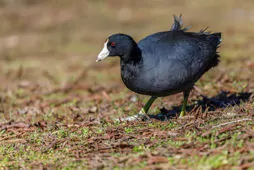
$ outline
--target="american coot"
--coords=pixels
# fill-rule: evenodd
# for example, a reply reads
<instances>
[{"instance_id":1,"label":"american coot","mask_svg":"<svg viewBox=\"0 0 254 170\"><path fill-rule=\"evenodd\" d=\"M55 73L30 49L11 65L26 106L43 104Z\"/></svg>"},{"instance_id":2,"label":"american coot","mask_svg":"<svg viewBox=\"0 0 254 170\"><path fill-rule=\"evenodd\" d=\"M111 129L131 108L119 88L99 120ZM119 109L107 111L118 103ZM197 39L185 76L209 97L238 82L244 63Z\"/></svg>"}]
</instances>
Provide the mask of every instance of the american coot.
<instances>
[{"instance_id":1,"label":"american coot","mask_svg":"<svg viewBox=\"0 0 254 170\"><path fill-rule=\"evenodd\" d=\"M130 119L146 115L150 107L156 98L183 92L184 97L183 104L180 116L184 116L189 94L196 81L206 72L211 68L217 65L220 57L216 51L218 48L221 41L221 33L212 33L202 30L199 32L187 32L187 28L183 28L182 23L181 14L179 18L174 16L174 22L170 31L159 32L148 36L137 43L133 39L131 36L124 34L114 34L108 37L105 42L102 51L98 54L97 62L102 60L109 56L120 56L121 76L123 81L127 88L137 93L152 96L138 114Z\"/></svg>"}]
</instances>

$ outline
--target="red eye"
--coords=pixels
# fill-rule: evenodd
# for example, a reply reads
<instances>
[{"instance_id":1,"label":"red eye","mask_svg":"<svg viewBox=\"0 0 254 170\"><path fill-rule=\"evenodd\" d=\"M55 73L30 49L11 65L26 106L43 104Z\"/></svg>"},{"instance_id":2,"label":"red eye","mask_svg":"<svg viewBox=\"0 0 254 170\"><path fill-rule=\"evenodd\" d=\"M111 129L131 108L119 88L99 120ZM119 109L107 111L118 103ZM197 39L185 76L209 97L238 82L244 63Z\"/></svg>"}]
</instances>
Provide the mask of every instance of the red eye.
<instances>
[{"instance_id":1,"label":"red eye","mask_svg":"<svg viewBox=\"0 0 254 170\"><path fill-rule=\"evenodd\" d=\"M112 42L111 42L110 46L115 47L116 45L116 43Z\"/></svg>"}]
</instances>

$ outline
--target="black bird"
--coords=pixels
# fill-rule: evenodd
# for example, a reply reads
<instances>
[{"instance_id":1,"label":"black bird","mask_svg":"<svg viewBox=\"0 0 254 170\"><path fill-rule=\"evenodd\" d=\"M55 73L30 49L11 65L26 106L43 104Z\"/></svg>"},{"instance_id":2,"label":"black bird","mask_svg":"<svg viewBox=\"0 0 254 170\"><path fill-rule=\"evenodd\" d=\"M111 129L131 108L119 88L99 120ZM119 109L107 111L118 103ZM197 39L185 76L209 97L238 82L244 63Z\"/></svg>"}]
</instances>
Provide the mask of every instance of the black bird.
<instances>
[{"instance_id":1,"label":"black bird","mask_svg":"<svg viewBox=\"0 0 254 170\"><path fill-rule=\"evenodd\" d=\"M127 88L137 93L152 96L138 114L143 116L147 113L154 100L158 97L162 97L178 93L183 91L184 99L180 117L184 116L188 98L190 91L198 79L211 68L216 66L219 62L220 57L216 51L218 48L221 41L221 33L214 33L206 32L206 29L199 32L187 32L188 28L184 28L182 24L181 14L179 18L174 16L174 23L169 31L159 32L148 36L136 43L131 36L124 34L113 34L106 39L104 46L96 61L99 61L109 56L120 56L121 76L123 81Z\"/></svg>"}]
</instances>

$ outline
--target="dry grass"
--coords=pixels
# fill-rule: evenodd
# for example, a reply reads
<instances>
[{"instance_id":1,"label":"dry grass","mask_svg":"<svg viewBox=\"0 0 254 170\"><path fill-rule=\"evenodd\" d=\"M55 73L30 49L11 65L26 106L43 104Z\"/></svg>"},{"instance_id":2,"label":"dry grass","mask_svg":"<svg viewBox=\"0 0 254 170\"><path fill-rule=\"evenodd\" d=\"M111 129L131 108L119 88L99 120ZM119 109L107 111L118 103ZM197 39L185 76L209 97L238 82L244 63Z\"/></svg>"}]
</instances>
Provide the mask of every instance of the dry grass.
<instances>
[{"instance_id":1,"label":"dry grass","mask_svg":"<svg viewBox=\"0 0 254 170\"><path fill-rule=\"evenodd\" d=\"M110 0L106 1L70 0L39 1L35 0L0 0L0 82L0 167L14 169L53 169L60 168L73 169L77 168L86 169L253 169L254 153L253 95L254 87L254 48L251 48L254 43L254 23L253 2L249 0L202 1L168 1L164 0L158 1L122 1ZM182 13L185 25L192 25L191 31L197 31L207 26L214 32L221 31L223 35L223 43L220 49L221 59L220 65L203 76L191 94L189 101L190 106L185 120L172 117L166 121L154 119L150 122L113 122L115 118L131 115L136 113L141 107L146 98L129 91L123 85L120 78L118 59L110 59L99 64L95 63L96 56L100 50L105 39L110 33L123 32L131 35L138 40L151 33L169 29L172 23L172 15ZM182 94L161 98L152 106L151 113L155 114L162 112L159 116L164 116L178 111L182 100Z\"/></svg>"}]
</instances>

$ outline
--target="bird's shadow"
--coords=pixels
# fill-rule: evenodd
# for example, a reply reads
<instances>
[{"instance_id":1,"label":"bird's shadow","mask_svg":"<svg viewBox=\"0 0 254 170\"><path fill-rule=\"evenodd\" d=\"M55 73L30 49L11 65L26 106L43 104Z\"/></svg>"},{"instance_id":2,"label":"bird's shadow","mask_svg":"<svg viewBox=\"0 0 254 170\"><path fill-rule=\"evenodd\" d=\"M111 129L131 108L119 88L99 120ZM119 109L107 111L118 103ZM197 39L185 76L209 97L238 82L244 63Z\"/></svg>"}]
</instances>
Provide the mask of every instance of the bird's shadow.
<instances>
[{"instance_id":1,"label":"bird's shadow","mask_svg":"<svg viewBox=\"0 0 254 170\"><path fill-rule=\"evenodd\" d=\"M195 108L200 108L201 106L202 112L209 111L213 111L219 108L225 108L229 106L233 106L238 105L242 102L244 102L249 101L252 95L253 94L248 92L238 93L233 93L222 91L220 93L213 97L209 98L205 96L201 96L204 98L201 100L199 100L195 101L195 104L188 106L186 110L187 112L192 110ZM153 115L149 115L150 118L160 120L162 121L170 119L179 115L181 108L181 106L178 106L174 107L170 110L168 110L164 108L161 109L159 114Z\"/></svg>"}]
</instances>

